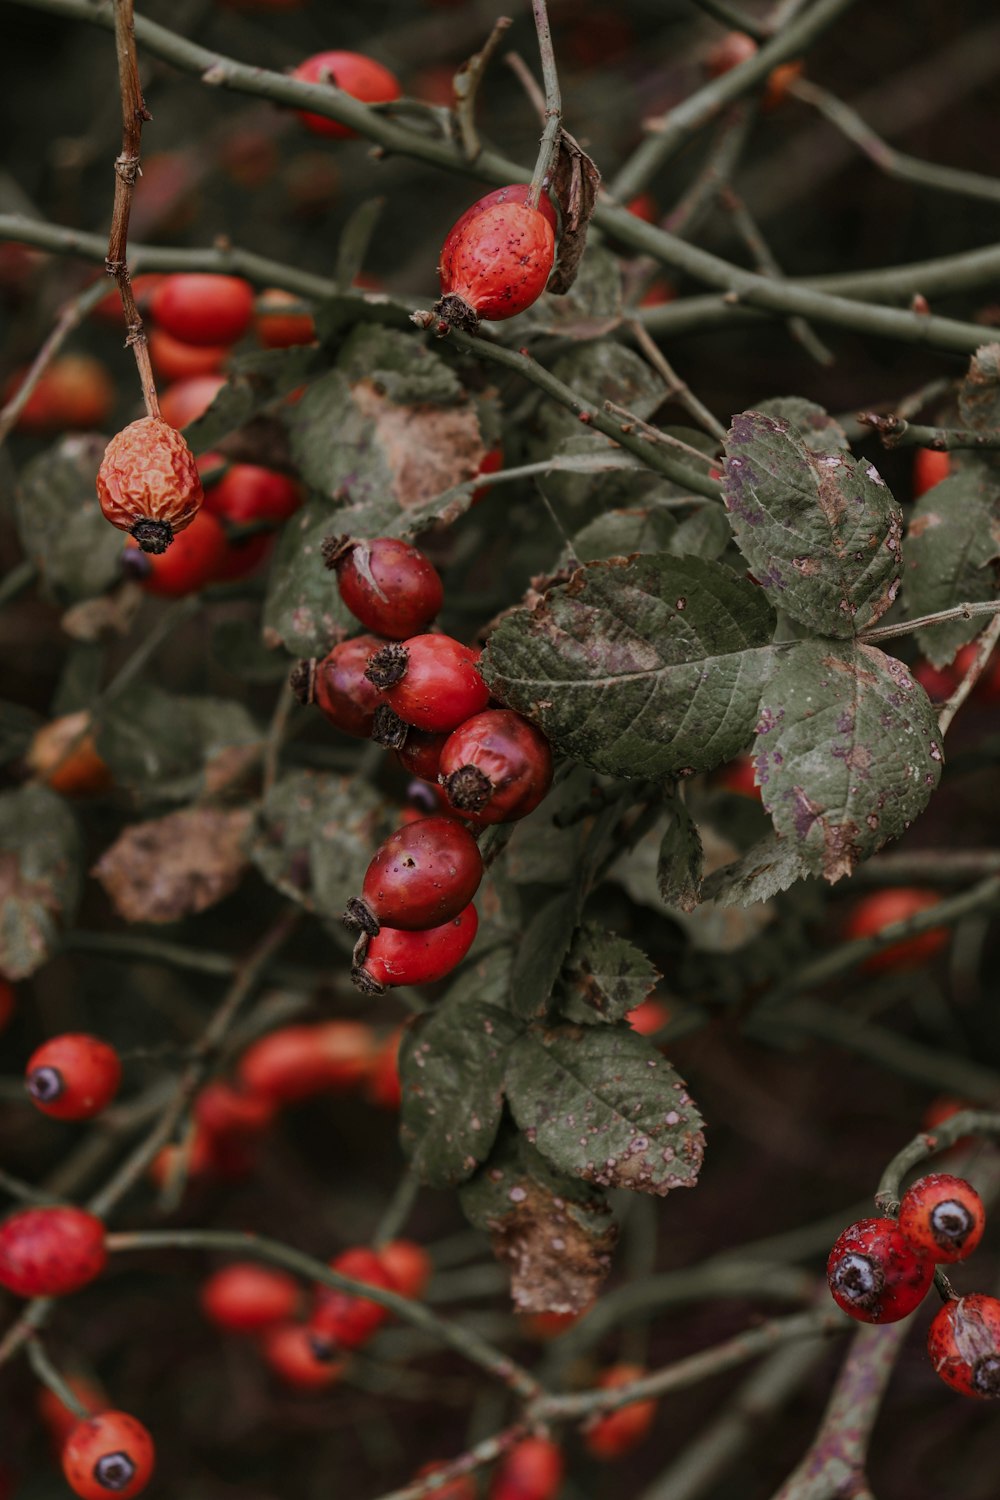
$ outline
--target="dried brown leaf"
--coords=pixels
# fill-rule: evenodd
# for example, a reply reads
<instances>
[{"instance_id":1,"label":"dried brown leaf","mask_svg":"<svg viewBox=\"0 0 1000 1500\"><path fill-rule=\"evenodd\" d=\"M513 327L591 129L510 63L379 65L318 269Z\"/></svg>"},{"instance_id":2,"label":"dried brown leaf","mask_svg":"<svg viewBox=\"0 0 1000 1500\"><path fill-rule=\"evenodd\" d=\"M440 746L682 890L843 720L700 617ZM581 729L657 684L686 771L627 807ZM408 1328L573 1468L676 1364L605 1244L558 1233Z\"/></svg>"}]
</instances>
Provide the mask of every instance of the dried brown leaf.
<instances>
[{"instance_id":1,"label":"dried brown leaf","mask_svg":"<svg viewBox=\"0 0 1000 1500\"><path fill-rule=\"evenodd\" d=\"M128 827L101 858L91 871L105 889L119 914L127 921L167 923L209 908L236 888L249 862L246 845L253 815L249 809L227 810L197 806Z\"/></svg>"},{"instance_id":2,"label":"dried brown leaf","mask_svg":"<svg viewBox=\"0 0 1000 1500\"><path fill-rule=\"evenodd\" d=\"M585 247L588 228L596 204L601 175L595 164L568 132L560 130L551 190L561 212L561 229L557 262L546 289L554 295L564 295L570 290L576 278Z\"/></svg>"}]
</instances>

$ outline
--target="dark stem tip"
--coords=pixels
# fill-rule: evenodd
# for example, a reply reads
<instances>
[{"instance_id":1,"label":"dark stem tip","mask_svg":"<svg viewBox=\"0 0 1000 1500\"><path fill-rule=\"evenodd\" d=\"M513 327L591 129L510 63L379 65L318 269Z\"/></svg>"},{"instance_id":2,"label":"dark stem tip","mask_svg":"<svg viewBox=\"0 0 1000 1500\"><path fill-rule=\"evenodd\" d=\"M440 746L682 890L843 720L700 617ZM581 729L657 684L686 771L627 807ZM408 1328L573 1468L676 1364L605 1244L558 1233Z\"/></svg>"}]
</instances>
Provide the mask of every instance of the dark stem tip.
<instances>
[{"instance_id":1,"label":"dark stem tip","mask_svg":"<svg viewBox=\"0 0 1000 1500\"><path fill-rule=\"evenodd\" d=\"M165 552L174 539L174 531L171 522L149 518L139 518L130 529L131 534L143 552L156 555Z\"/></svg>"}]
</instances>

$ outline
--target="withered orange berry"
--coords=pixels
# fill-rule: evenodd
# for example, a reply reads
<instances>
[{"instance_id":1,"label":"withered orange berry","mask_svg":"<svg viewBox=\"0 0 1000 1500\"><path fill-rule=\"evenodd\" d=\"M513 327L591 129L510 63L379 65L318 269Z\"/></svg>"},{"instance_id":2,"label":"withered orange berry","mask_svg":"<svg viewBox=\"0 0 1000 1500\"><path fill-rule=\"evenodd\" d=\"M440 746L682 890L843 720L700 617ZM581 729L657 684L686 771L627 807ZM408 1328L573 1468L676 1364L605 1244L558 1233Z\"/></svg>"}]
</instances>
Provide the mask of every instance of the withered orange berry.
<instances>
[{"instance_id":1,"label":"withered orange berry","mask_svg":"<svg viewBox=\"0 0 1000 1500\"><path fill-rule=\"evenodd\" d=\"M934 1370L944 1382L963 1395L986 1399L1000 1399L1000 1300L984 1294L972 1294L947 1302L936 1315L928 1332L927 1348Z\"/></svg>"},{"instance_id":2,"label":"withered orange berry","mask_svg":"<svg viewBox=\"0 0 1000 1500\"><path fill-rule=\"evenodd\" d=\"M118 528L131 534L143 551L157 554L166 550L176 533L188 526L199 512L203 498L201 481L193 453L184 438L161 417L145 417L128 425L109 442L97 476L97 494L105 517Z\"/></svg>"}]
</instances>

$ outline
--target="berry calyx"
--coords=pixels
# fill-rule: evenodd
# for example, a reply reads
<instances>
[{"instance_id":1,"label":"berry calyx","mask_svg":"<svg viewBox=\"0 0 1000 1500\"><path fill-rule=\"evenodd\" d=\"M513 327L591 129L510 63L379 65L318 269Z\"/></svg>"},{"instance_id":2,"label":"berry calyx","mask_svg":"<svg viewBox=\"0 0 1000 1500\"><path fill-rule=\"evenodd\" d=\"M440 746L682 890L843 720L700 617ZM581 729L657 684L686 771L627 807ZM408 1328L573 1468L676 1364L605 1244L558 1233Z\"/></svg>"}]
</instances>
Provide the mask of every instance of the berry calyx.
<instances>
[{"instance_id":1,"label":"berry calyx","mask_svg":"<svg viewBox=\"0 0 1000 1500\"><path fill-rule=\"evenodd\" d=\"M42 1044L31 1056L26 1067L25 1082L30 1097L40 1111L57 1119L72 1120L89 1119L100 1113L116 1094L121 1078L121 1062L115 1049L101 1039L82 1033L65 1033Z\"/></svg>"},{"instance_id":2,"label":"berry calyx","mask_svg":"<svg viewBox=\"0 0 1000 1500\"><path fill-rule=\"evenodd\" d=\"M551 747L543 733L519 714L509 709L483 711L466 720L451 734L441 751L439 777L451 808L481 824L518 820L530 813L543 800L551 785L553 770Z\"/></svg>"},{"instance_id":3,"label":"berry calyx","mask_svg":"<svg viewBox=\"0 0 1000 1500\"><path fill-rule=\"evenodd\" d=\"M223 1331L240 1334L257 1333L293 1318L300 1299L300 1289L294 1278L285 1272L251 1262L237 1262L219 1269L203 1283L200 1292L200 1305L206 1317Z\"/></svg>"},{"instance_id":4,"label":"berry calyx","mask_svg":"<svg viewBox=\"0 0 1000 1500\"><path fill-rule=\"evenodd\" d=\"M397 78L381 64L361 54L347 51L332 50L319 53L308 58L293 71L292 77L304 82L327 84L340 89L365 104L390 102L400 97L401 89ZM312 134L339 139L355 139L358 133L350 127L328 117L307 111L297 111L299 120Z\"/></svg>"},{"instance_id":5,"label":"berry calyx","mask_svg":"<svg viewBox=\"0 0 1000 1500\"><path fill-rule=\"evenodd\" d=\"M371 540L357 540L346 537L330 537L323 543L322 552L325 566L336 571L339 591L345 605L367 629L389 639L402 640L423 632L438 613L443 602L443 586L435 568L419 549L400 539L382 536Z\"/></svg>"},{"instance_id":6,"label":"berry calyx","mask_svg":"<svg viewBox=\"0 0 1000 1500\"><path fill-rule=\"evenodd\" d=\"M174 338L193 346L229 346L244 335L251 323L254 307L254 292L250 284L241 278L212 273L178 273L166 277L156 288L150 300L150 316Z\"/></svg>"},{"instance_id":7,"label":"berry calyx","mask_svg":"<svg viewBox=\"0 0 1000 1500\"><path fill-rule=\"evenodd\" d=\"M165 551L176 534L191 524L202 505L203 492L194 455L184 438L162 417L145 417L128 425L108 443L97 477L97 494L104 516L118 528L131 534L144 552L157 553Z\"/></svg>"},{"instance_id":8,"label":"berry calyx","mask_svg":"<svg viewBox=\"0 0 1000 1500\"><path fill-rule=\"evenodd\" d=\"M360 899L352 899L345 914L346 923L376 937L381 924L414 932L439 925L458 915L469 904L479 886L483 870L482 858L473 834L453 819L442 817L422 818L396 831L384 841L368 866Z\"/></svg>"},{"instance_id":9,"label":"berry calyx","mask_svg":"<svg viewBox=\"0 0 1000 1500\"><path fill-rule=\"evenodd\" d=\"M647 1434L655 1418L657 1406L655 1399L644 1399L630 1403L600 1417L585 1429L584 1442L589 1453L596 1458L608 1461L617 1459L637 1446ZM647 1373L640 1365L618 1364L603 1372L597 1382L599 1389L616 1389L633 1383Z\"/></svg>"},{"instance_id":10,"label":"berry calyx","mask_svg":"<svg viewBox=\"0 0 1000 1500\"><path fill-rule=\"evenodd\" d=\"M896 1221L889 1218L868 1218L849 1226L836 1241L828 1259L827 1276L833 1298L841 1309L859 1321L870 1323L890 1323L906 1317L923 1299L933 1279L934 1262L912 1246L902 1233Z\"/></svg>"},{"instance_id":11,"label":"berry calyx","mask_svg":"<svg viewBox=\"0 0 1000 1500\"><path fill-rule=\"evenodd\" d=\"M118 1411L107 1411L79 1423L70 1431L62 1451L63 1470L70 1487L85 1500L105 1500L109 1495L125 1500L140 1493L148 1483L155 1467L155 1450L149 1431L131 1415Z\"/></svg>"},{"instance_id":12,"label":"berry calyx","mask_svg":"<svg viewBox=\"0 0 1000 1500\"><path fill-rule=\"evenodd\" d=\"M334 647L325 658L314 664L300 663L293 673L292 686L301 702L314 702L331 724L345 734L364 739L372 737L376 716L382 705L381 694L367 676L368 663L385 644L384 638L367 634L355 637Z\"/></svg>"},{"instance_id":13,"label":"berry calyx","mask_svg":"<svg viewBox=\"0 0 1000 1500\"><path fill-rule=\"evenodd\" d=\"M908 1189L901 1200L898 1218L899 1228L911 1245L937 1263L953 1263L966 1259L978 1246L985 1228L985 1210L981 1197L966 1180L944 1173L934 1173L921 1178Z\"/></svg>"},{"instance_id":14,"label":"berry calyx","mask_svg":"<svg viewBox=\"0 0 1000 1500\"><path fill-rule=\"evenodd\" d=\"M0 1285L22 1297L61 1296L75 1291L97 1277L104 1269L107 1257L104 1224L89 1212L74 1207L46 1206L21 1210L0 1225Z\"/></svg>"},{"instance_id":15,"label":"berry calyx","mask_svg":"<svg viewBox=\"0 0 1000 1500\"><path fill-rule=\"evenodd\" d=\"M533 304L544 290L554 264L555 240L552 224L543 211L510 201L496 205L471 218L459 232L448 234L439 267L442 298L434 305L433 314L447 324L475 334L481 318L500 320L514 316Z\"/></svg>"},{"instance_id":16,"label":"berry calyx","mask_svg":"<svg viewBox=\"0 0 1000 1500\"><path fill-rule=\"evenodd\" d=\"M476 935L478 917L474 906L470 904L462 913L442 925L416 932L382 926L378 935L368 941L367 950L351 973L356 986L366 994L377 995L392 987L435 982L450 973L466 955Z\"/></svg>"},{"instance_id":17,"label":"berry calyx","mask_svg":"<svg viewBox=\"0 0 1000 1500\"><path fill-rule=\"evenodd\" d=\"M423 634L384 646L373 656L365 674L379 690L383 699L405 723L429 732L442 732L454 729L465 720L485 708L490 693L477 668L480 652L446 635Z\"/></svg>"},{"instance_id":18,"label":"berry calyx","mask_svg":"<svg viewBox=\"0 0 1000 1500\"><path fill-rule=\"evenodd\" d=\"M1000 1300L984 1294L973 1294L947 1302L937 1313L929 1328L927 1343L928 1353L936 1373L949 1386L964 1395L985 1399L1000 1399Z\"/></svg>"},{"instance_id":19,"label":"berry calyx","mask_svg":"<svg viewBox=\"0 0 1000 1500\"><path fill-rule=\"evenodd\" d=\"M391 1316L391 1312L379 1303L352 1293L320 1285L316 1289L316 1300L308 1325L312 1349L320 1355L325 1348L335 1351L346 1351L361 1347ZM329 1262L331 1269L371 1286L385 1290L398 1291L398 1287L390 1271L383 1263L378 1253L366 1247L355 1247L343 1252Z\"/></svg>"}]
</instances>

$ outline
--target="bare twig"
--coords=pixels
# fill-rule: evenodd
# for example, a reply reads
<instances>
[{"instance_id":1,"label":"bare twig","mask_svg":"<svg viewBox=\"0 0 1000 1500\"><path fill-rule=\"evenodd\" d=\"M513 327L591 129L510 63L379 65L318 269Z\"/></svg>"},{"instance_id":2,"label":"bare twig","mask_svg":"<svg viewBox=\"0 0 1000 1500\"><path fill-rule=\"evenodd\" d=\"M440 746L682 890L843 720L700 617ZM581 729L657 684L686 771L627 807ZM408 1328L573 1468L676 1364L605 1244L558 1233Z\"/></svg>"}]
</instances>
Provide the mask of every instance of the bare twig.
<instances>
[{"instance_id":1,"label":"bare twig","mask_svg":"<svg viewBox=\"0 0 1000 1500\"><path fill-rule=\"evenodd\" d=\"M967 620L978 617L994 616L1000 609L1000 600L966 602L931 614L878 627L862 632L858 639L867 644L900 637L926 627L957 620Z\"/></svg>"},{"instance_id":2,"label":"bare twig","mask_svg":"<svg viewBox=\"0 0 1000 1500\"><path fill-rule=\"evenodd\" d=\"M872 411L858 413L858 420L862 425L874 429L886 449L922 446L938 451L950 451L958 449L977 449L994 450L1000 447L1000 429L979 431L972 429L949 428L909 423L899 411L883 415Z\"/></svg>"},{"instance_id":3,"label":"bare twig","mask_svg":"<svg viewBox=\"0 0 1000 1500\"><path fill-rule=\"evenodd\" d=\"M965 1109L943 1120L930 1131L919 1133L887 1163L874 1197L878 1212L894 1216L898 1213L902 1181L908 1172L930 1157L951 1147L963 1137L983 1135L993 1138L1000 1137L1000 1113Z\"/></svg>"},{"instance_id":4,"label":"bare twig","mask_svg":"<svg viewBox=\"0 0 1000 1500\"><path fill-rule=\"evenodd\" d=\"M502 16L497 19L484 46L456 71L453 83L456 100L455 116L464 153L470 162L477 158L482 149L475 124L475 102L479 86L488 65L505 33L512 24L511 18Z\"/></svg>"},{"instance_id":5,"label":"bare twig","mask_svg":"<svg viewBox=\"0 0 1000 1500\"><path fill-rule=\"evenodd\" d=\"M561 126L561 94L545 0L531 0L538 41L545 95L544 127L527 200L531 207L537 209L542 190L551 174Z\"/></svg>"},{"instance_id":6,"label":"bare twig","mask_svg":"<svg viewBox=\"0 0 1000 1500\"><path fill-rule=\"evenodd\" d=\"M65 1408L81 1420L87 1419L93 1414L76 1395L70 1386L51 1362L40 1338L36 1334L28 1339L27 1348L29 1361L36 1376L48 1389L52 1391Z\"/></svg>"},{"instance_id":7,"label":"bare twig","mask_svg":"<svg viewBox=\"0 0 1000 1500\"><path fill-rule=\"evenodd\" d=\"M665 397L676 399L711 436L721 443L725 442L726 430L722 424L691 390L687 384L680 378L659 347L653 340L641 323L633 322L631 327L637 343L649 361L663 378L667 387Z\"/></svg>"}]
</instances>

